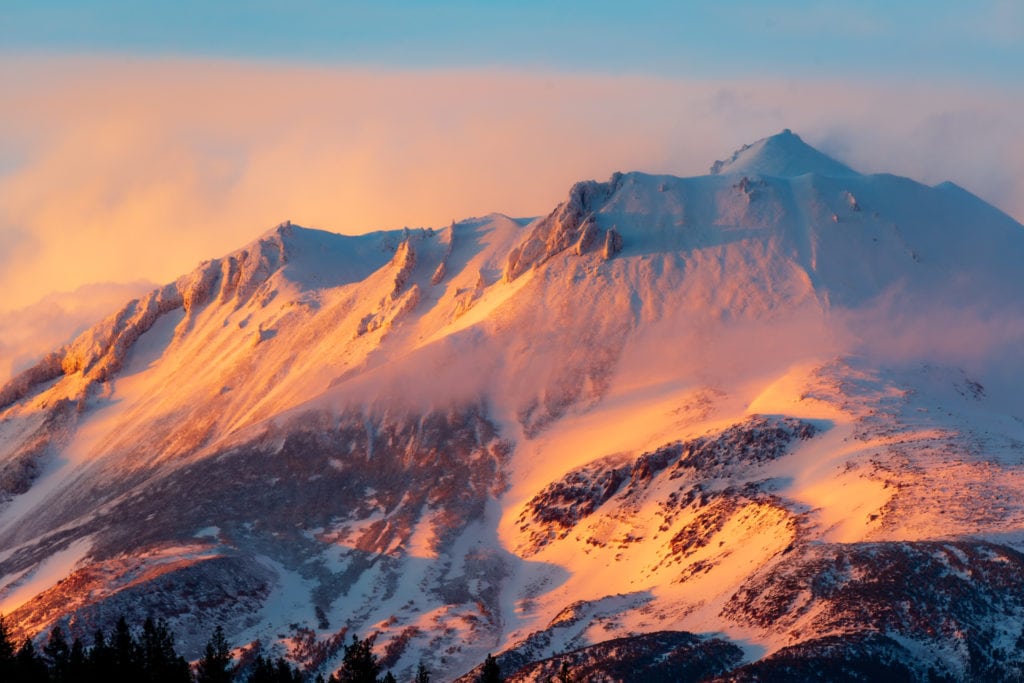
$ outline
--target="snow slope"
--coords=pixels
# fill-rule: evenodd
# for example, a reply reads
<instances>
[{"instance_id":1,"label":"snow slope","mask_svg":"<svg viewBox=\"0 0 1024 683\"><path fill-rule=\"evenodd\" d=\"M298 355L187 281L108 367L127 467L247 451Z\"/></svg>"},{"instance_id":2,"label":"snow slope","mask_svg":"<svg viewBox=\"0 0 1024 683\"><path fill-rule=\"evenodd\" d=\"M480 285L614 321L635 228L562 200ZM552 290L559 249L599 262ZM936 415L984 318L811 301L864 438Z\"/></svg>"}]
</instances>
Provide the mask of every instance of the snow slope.
<instances>
[{"instance_id":1,"label":"snow slope","mask_svg":"<svg viewBox=\"0 0 1024 683\"><path fill-rule=\"evenodd\" d=\"M1018 347L1024 339L1024 227L952 184L930 187L896 176L858 174L786 131L745 147L701 178L628 174L579 183L550 215L526 222L496 214L430 229L346 237L287 224L128 305L0 388L0 607L28 634L58 623L86 632L125 609L167 613L196 648L216 621L237 641L285 652L311 670L331 669L348 632L377 633L376 649L388 666L407 675L422 658L445 681L468 671L492 651L517 668L571 652L621 651L636 634L684 631L726 639L765 671L796 658L840 658L829 639L841 635L861 652L961 675L989 662L961 640L993 637L995 620L1024 624L1024 607L1007 603L986 622L949 610L942 617L969 636L930 632L912 621L846 616L860 576L841 575L849 593L786 595L788 610L769 619L762 604L780 573L811 581L878 552L894 558L927 557L933 572L962 572L941 558L956 552L983 563L1019 548L1024 514L1020 465L1024 431ZM982 566L970 589L982 597L1011 579ZM203 608L182 607L181 582L204 586ZM734 667L733 648L708 645ZM902 633L899 647L872 634Z\"/></svg>"}]
</instances>

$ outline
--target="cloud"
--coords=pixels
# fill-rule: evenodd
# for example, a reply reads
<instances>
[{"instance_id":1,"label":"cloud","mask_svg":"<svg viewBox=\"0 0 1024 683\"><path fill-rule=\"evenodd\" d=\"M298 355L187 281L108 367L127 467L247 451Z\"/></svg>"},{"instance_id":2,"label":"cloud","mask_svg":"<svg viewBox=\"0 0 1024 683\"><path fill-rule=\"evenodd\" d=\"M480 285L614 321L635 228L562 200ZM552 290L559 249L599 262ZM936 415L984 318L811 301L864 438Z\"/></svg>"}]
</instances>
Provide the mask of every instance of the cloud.
<instances>
[{"instance_id":1,"label":"cloud","mask_svg":"<svg viewBox=\"0 0 1024 683\"><path fill-rule=\"evenodd\" d=\"M0 236L5 260L0 273L0 311L24 307L52 290L73 290L85 282L146 280L166 282L208 259L244 245L281 220L349 233L411 225L446 225L450 220L498 211L521 217L549 212L577 179L605 178L617 169L697 175L740 145L788 126L861 170L896 172L930 182L952 179L1019 218L1024 217L1024 123L1020 97L997 90L804 81L685 81L634 76L601 76L479 71L396 71L290 67L210 61L134 61L8 58L0 71L0 157L0 169Z\"/></svg>"},{"instance_id":2,"label":"cloud","mask_svg":"<svg viewBox=\"0 0 1024 683\"><path fill-rule=\"evenodd\" d=\"M14 375L35 363L47 353L57 349L73 339L78 334L116 311L127 302L153 289L153 283L139 281L130 283L95 283L84 285L71 292L52 293L32 305L12 311L0 312L0 386Z\"/></svg>"},{"instance_id":3,"label":"cloud","mask_svg":"<svg viewBox=\"0 0 1024 683\"><path fill-rule=\"evenodd\" d=\"M880 367L897 368L920 368L925 364L959 368L984 385L989 396L996 399L996 404L1019 415L1024 409L1024 396L1021 392L1019 379L1024 373L1024 359L1019 351L1024 337L1024 302L993 302L979 298L972 302L951 303L920 292L916 297L895 289L882 294L873 304L857 310L834 310L833 323L838 335L851 341L848 347L869 358Z\"/></svg>"},{"instance_id":4,"label":"cloud","mask_svg":"<svg viewBox=\"0 0 1024 683\"><path fill-rule=\"evenodd\" d=\"M0 225L0 268L5 268L22 258L30 257L34 247L38 246L38 241L28 232L13 225Z\"/></svg>"}]
</instances>

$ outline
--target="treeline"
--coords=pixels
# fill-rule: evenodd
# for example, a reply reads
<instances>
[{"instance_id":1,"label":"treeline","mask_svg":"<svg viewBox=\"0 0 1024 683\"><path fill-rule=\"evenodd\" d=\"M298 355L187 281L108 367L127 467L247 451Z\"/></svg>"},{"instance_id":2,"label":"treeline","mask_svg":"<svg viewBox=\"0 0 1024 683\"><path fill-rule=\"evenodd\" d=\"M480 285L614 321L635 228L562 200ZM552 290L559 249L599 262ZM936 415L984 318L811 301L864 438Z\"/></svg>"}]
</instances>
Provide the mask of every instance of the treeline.
<instances>
[{"instance_id":1,"label":"treeline","mask_svg":"<svg viewBox=\"0 0 1024 683\"><path fill-rule=\"evenodd\" d=\"M283 658L272 659L259 655L241 671L235 666L230 647L220 626L216 628L197 663L193 666L177 652L174 637L166 622L147 619L140 630L131 628L123 616L109 635L98 629L88 647L78 638L69 644L61 627L54 627L45 645L40 650L29 637L18 645L14 643L4 619L0 615L0 682L7 683L284 683L307 683L310 679ZM345 646L342 666L327 679L320 673L312 680L318 683L399 683L390 671L382 674L379 660L372 650L373 638L360 639L354 634L351 643ZM430 674L421 662L414 683L430 683Z\"/></svg>"}]
</instances>

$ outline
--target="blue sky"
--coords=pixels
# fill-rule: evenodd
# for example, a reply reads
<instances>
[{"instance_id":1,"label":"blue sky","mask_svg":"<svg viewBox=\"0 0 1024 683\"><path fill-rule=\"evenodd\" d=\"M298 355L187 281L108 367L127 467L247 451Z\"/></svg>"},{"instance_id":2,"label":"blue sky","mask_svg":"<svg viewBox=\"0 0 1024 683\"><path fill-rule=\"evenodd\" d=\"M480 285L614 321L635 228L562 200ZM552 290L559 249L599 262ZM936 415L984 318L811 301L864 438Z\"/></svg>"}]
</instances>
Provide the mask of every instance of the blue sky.
<instances>
[{"instance_id":1,"label":"blue sky","mask_svg":"<svg viewBox=\"0 0 1024 683\"><path fill-rule=\"evenodd\" d=\"M501 68L696 78L775 76L978 82L1020 87L1024 84L1024 4L1018 0L893 0L756 2L752 1L691 1L659 2L651 0L570 2L525 0L517 2L354 2L255 0L250 2L99 0L89 2L69 0L7 0L0 26L0 50L9 54L69 54L220 58L413 69L450 68Z\"/></svg>"}]
</instances>

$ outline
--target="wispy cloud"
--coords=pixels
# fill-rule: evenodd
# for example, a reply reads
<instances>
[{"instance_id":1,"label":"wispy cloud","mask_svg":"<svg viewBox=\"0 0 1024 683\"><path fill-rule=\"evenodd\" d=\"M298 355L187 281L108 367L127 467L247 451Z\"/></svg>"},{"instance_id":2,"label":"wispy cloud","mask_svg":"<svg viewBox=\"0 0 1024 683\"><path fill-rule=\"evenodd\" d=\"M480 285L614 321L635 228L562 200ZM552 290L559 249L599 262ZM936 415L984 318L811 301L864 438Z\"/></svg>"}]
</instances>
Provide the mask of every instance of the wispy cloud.
<instances>
[{"instance_id":1,"label":"wispy cloud","mask_svg":"<svg viewBox=\"0 0 1024 683\"><path fill-rule=\"evenodd\" d=\"M81 286L74 291L49 294L30 306L12 311L0 312L0 385L14 375L36 362L47 353L55 350L72 340L76 335L120 309L127 302L142 295L154 287L151 283L141 281L129 283L95 283Z\"/></svg>"}]
</instances>

